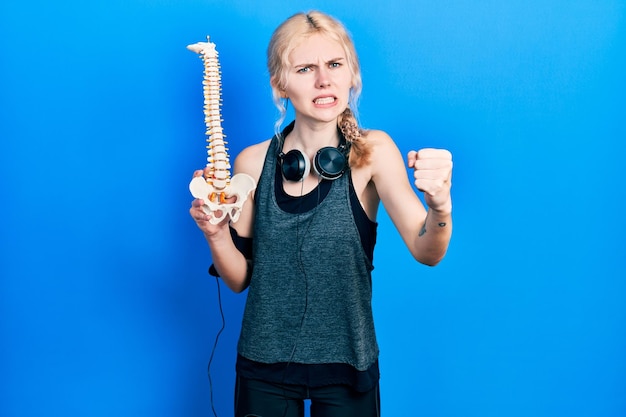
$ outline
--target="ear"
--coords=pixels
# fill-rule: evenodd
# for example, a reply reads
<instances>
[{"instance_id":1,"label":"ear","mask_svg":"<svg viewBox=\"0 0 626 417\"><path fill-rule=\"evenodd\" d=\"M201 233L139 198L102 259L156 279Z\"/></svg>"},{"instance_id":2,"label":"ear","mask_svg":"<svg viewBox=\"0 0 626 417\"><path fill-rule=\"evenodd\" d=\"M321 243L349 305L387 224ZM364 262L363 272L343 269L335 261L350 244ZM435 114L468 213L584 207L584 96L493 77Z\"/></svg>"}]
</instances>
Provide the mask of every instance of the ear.
<instances>
[{"instance_id":1,"label":"ear","mask_svg":"<svg viewBox=\"0 0 626 417\"><path fill-rule=\"evenodd\" d=\"M287 94L286 90L282 89L274 88L277 93L277 94L280 98L287 99L289 98Z\"/></svg>"},{"instance_id":2,"label":"ear","mask_svg":"<svg viewBox=\"0 0 626 417\"><path fill-rule=\"evenodd\" d=\"M277 94L280 98L288 98L288 96L285 89L280 86L279 83L279 79L278 81L276 77L271 77L270 82L272 88Z\"/></svg>"}]
</instances>

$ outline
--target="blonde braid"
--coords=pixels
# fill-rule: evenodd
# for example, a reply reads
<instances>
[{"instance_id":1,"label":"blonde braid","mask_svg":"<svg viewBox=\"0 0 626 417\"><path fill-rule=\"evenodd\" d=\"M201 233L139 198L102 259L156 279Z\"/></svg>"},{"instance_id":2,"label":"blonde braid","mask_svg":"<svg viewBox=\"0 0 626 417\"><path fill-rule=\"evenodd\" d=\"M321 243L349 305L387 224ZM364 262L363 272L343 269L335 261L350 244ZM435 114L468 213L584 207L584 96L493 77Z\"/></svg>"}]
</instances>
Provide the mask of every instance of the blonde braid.
<instances>
[{"instance_id":1,"label":"blonde braid","mask_svg":"<svg viewBox=\"0 0 626 417\"><path fill-rule=\"evenodd\" d=\"M359 127L356 119L353 113L348 106L343 113L339 116L338 125L346 140L351 146L349 157L349 162L351 167L359 167L368 164L371 150L367 143L362 140L367 131Z\"/></svg>"}]
</instances>

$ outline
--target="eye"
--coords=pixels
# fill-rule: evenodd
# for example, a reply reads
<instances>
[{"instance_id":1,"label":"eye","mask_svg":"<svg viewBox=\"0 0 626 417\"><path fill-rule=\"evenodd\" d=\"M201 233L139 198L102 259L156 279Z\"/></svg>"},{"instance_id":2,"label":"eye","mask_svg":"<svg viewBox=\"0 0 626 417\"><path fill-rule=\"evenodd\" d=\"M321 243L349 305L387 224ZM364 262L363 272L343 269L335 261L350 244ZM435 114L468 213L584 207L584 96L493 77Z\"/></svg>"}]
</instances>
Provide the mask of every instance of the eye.
<instances>
[{"instance_id":1,"label":"eye","mask_svg":"<svg viewBox=\"0 0 626 417\"><path fill-rule=\"evenodd\" d=\"M342 66L342 64L338 62L332 62L330 63L329 64L329 68L338 68Z\"/></svg>"},{"instance_id":2,"label":"eye","mask_svg":"<svg viewBox=\"0 0 626 417\"><path fill-rule=\"evenodd\" d=\"M300 68L296 71L299 73L306 73L311 71L311 67L310 66L307 66Z\"/></svg>"}]
</instances>

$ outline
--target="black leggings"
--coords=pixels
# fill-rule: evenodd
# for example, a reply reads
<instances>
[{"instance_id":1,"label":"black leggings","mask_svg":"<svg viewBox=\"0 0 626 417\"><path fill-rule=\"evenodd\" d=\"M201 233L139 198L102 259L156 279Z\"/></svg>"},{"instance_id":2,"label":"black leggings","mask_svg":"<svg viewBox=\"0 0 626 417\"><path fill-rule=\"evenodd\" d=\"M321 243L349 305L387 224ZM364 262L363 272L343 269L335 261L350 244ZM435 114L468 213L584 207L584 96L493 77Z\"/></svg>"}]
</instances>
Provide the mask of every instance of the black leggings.
<instances>
[{"instance_id":1,"label":"black leggings","mask_svg":"<svg viewBox=\"0 0 626 417\"><path fill-rule=\"evenodd\" d=\"M304 399L311 399L310 417L380 417L380 397L378 383L372 390L362 393L356 391L345 385L334 385L316 388L309 388L305 386L280 384L248 379L237 376L235 395L235 417L304 417Z\"/></svg>"}]
</instances>

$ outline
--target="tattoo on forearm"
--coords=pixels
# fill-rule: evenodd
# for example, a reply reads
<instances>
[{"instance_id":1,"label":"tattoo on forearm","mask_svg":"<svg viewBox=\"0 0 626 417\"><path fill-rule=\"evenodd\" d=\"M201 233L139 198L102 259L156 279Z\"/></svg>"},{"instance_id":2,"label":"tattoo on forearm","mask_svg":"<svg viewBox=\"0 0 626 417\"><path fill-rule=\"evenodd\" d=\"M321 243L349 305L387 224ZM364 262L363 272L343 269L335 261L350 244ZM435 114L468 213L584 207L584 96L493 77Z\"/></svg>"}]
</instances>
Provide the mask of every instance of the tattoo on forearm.
<instances>
[{"instance_id":1,"label":"tattoo on forearm","mask_svg":"<svg viewBox=\"0 0 626 417\"><path fill-rule=\"evenodd\" d=\"M427 231L426 227L426 223L425 222L421 229L418 235L420 237L424 235ZM438 226L442 228L446 226L448 224L444 222L440 222L439 221Z\"/></svg>"}]
</instances>

